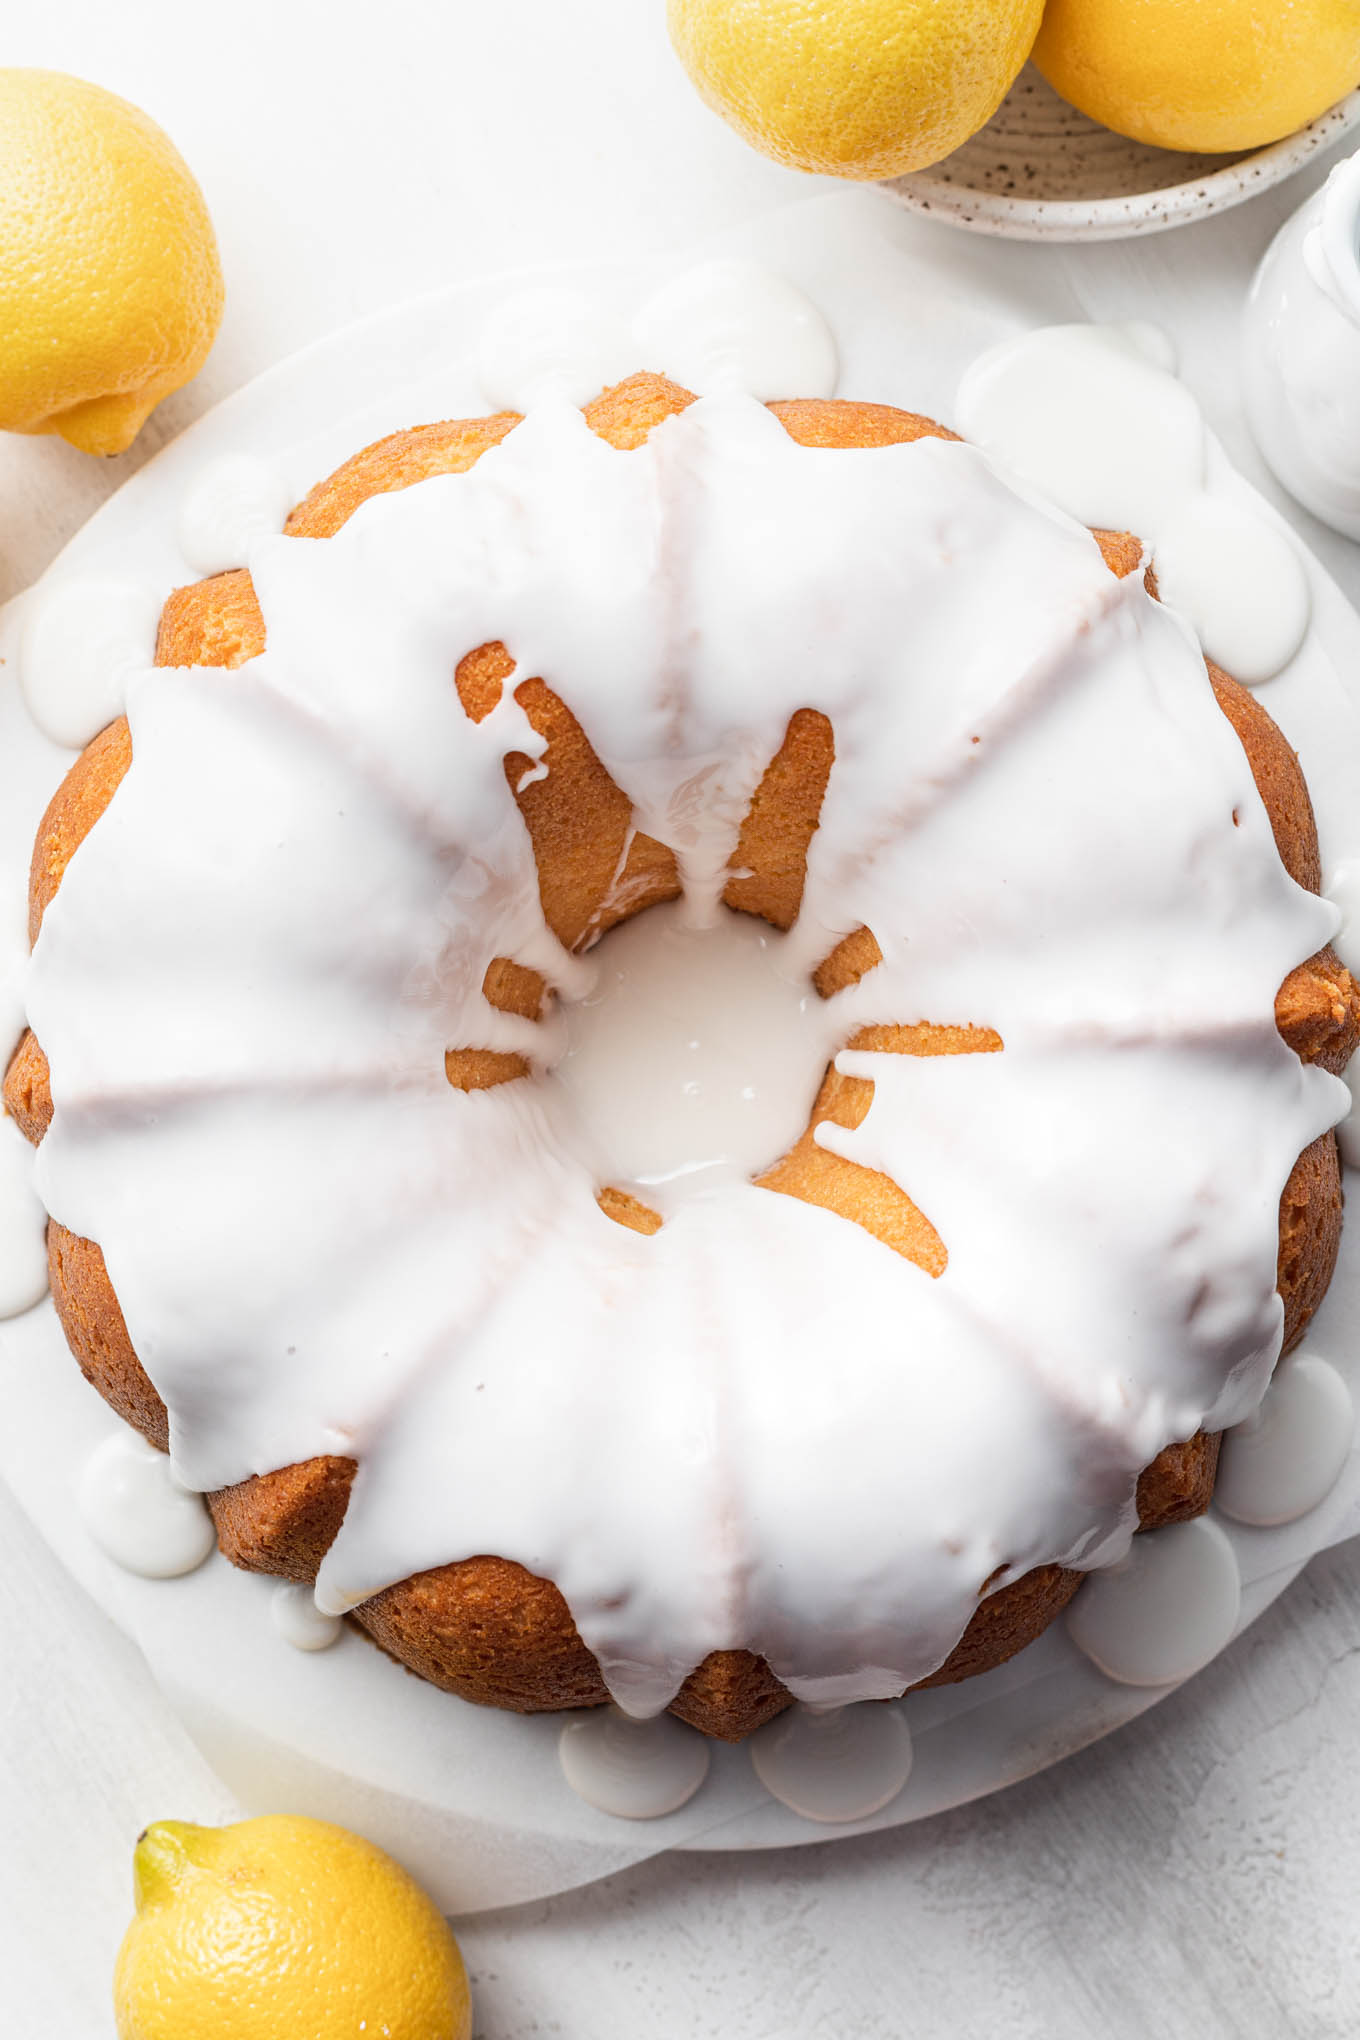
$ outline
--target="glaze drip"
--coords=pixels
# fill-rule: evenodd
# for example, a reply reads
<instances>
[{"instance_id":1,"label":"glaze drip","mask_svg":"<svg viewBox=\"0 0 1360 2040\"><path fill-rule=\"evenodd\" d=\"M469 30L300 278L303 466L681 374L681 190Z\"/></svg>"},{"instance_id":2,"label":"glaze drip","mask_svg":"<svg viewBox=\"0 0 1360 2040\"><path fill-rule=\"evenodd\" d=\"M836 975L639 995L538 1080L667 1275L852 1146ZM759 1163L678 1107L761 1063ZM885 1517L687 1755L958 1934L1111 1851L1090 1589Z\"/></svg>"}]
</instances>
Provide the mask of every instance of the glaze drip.
<instances>
[{"instance_id":1,"label":"glaze drip","mask_svg":"<svg viewBox=\"0 0 1360 2040\"><path fill-rule=\"evenodd\" d=\"M142 672L128 690L135 762L49 907L33 959L29 1017L52 1062L55 1119L38 1156L42 1199L63 1225L100 1242L137 1351L168 1406L176 1470L205 1489L324 1452L359 1460L348 1515L318 1579L319 1606L338 1613L412 1571L493 1551L556 1581L621 1706L655 1713L711 1649L755 1649L802 1699L827 1704L896 1694L948 1655L981 1591L1045 1562L1106 1565L1127 1550L1136 1475L1164 1444L1253 1409L1279 1349L1276 1204L1297 1153L1346 1109L1345 1085L1300 1063L1274 1030L1277 985L1334 931L1336 910L1294 886L1188 628L1106 567L1087 531L1008 486L973 448L935 440L855 452L799 448L759 404L739 395L700 400L627 454L603 444L566 405L545 404L470 470L369 501L333 540L262 539L250 556L269 646L240 671ZM836 755L782 967L806 976L846 934L872 927L883 961L832 1001L846 1043L868 1025L920 1021L994 1029L1001 1052L924 1058L851 1048L840 1065L875 1085L863 1123L818 1134L855 1163L892 1174L940 1230L949 1258L937 1280L836 1214L739 1179L688 1201L650 1238L611 1224L545 1100L564 1034L551 997L539 1022L496 1011L481 990L497 956L539 970L562 1005L586 995L595 973L550 936L503 757L544 751L512 690L478 723L463 714L451 676L465 652L496 639L567 702L646 833L676 853L689 926L713 927L750 796L799 708L830 719ZM452 1089L442 1059L455 1044L521 1052L538 1074L479 1092Z\"/></svg>"},{"instance_id":2,"label":"glaze drip","mask_svg":"<svg viewBox=\"0 0 1360 2040\"><path fill-rule=\"evenodd\" d=\"M1091 525L1134 531L1149 545L1164 601L1180 610L1200 636L1206 652L1246 685L1257 685L1281 671L1297 652L1307 630L1312 602L1306 576L1291 539L1259 511L1208 486L1207 434L1195 397L1170 372L1155 327L1058 326L1039 329L1000 344L972 362L958 389L960 430L1062 507Z\"/></svg>"}]
</instances>

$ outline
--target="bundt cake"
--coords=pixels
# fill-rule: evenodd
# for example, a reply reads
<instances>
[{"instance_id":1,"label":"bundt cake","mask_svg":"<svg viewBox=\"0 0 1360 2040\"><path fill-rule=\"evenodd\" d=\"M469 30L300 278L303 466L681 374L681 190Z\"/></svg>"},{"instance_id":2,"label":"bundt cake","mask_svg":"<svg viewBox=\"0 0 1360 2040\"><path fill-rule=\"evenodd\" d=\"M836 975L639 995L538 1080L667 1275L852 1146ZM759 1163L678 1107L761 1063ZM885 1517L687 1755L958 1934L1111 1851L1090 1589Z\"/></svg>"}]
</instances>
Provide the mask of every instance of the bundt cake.
<instances>
[{"instance_id":1,"label":"bundt cake","mask_svg":"<svg viewBox=\"0 0 1360 2040\"><path fill-rule=\"evenodd\" d=\"M619 1701L735 1740L790 1703L878 1698L988 1670L1028 1643L1131 1533L1195 1516L1211 1498L1219 1432L1249 1413L1328 1286L1342 1215L1335 1137L1360 998L1332 951L1309 798L1294 754L1257 699L1204 662L1186 627L1159 603L1137 539L1085 529L1008 486L981 455L929 420L868 403L704 399L641 374L588 405L414 428L372 445L316 487L244 566L170 596L152 669L67 775L40 826L32 862L30 1023L5 1078L6 1108L36 1144L56 1309L86 1378L208 1498L222 1550L236 1565L308 1583L411 1670L466 1699L529 1712ZM805 1130L756 1174L683 1195L594 1174L551 1103L562 1008L581 998L615 924L667 901L699 932L733 913L761 917L786 978L814 986L833 1040Z\"/></svg>"}]
</instances>

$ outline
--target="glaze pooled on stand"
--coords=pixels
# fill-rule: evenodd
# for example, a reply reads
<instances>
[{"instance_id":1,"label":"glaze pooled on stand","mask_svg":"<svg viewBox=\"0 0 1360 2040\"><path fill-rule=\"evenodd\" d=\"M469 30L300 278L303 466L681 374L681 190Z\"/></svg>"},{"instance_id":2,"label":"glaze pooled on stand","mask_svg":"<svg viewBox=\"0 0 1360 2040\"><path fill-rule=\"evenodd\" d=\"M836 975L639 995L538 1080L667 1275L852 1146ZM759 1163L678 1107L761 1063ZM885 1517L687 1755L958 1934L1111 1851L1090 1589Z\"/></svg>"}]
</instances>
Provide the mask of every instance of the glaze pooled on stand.
<instances>
[{"instance_id":1,"label":"glaze pooled on stand","mask_svg":"<svg viewBox=\"0 0 1360 2040\"><path fill-rule=\"evenodd\" d=\"M1180 1682L1202 1668L1228 1643L1237 1625L1241 1600L1240 1576L1232 1545L1220 1526L1207 1515L1135 1539L1124 1559L1090 1577L1066 1614L1070 1638L1111 1678L1123 1684L1154 1686Z\"/></svg>"},{"instance_id":2,"label":"glaze pooled on stand","mask_svg":"<svg viewBox=\"0 0 1360 2040\"><path fill-rule=\"evenodd\" d=\"M124 578L104 576L46 582L26 603L19 671L26 703L37 727L55 743L79 750L123 710L128 679L152 660L162 599L153 589Z\"/></svg>"},{"instance_id":3,"label":"glaze pooled on stand","mask_svg":"<svg viewBox=\"0 0 1360 2040\"><path fill-rule=\"evenodd\" d=\"M606 1706L577 1717L563 1727L559 1741L560 1764L567 1783L585 1802L616 1817L636 1820L660 1818L687 1804L706 1780L711 1760L707 1740L669 1715L662 1714L643 1720L628 1715L615 1706Z\"/></svg>"},{"instance_id":4,"label":"glaze pooled on stand","mask_svg":"<svg viewBox=\"0 0 1360 2040\"><path fill-rule=\"evenodd\" d=\"M1215 1486L1215 1506L1226 1516L1251 1525L1274 1526L1298 1520L1323 1502L1334 1487L1350 1453L1354 1431L1354 1406L1347 1383L1327 1360L1304 1349L1289 1356L1279 1365L1259 1409L1232 1430L1225 1439Z\"/></svg>"},{"instance_id":5,"label":"glaze pooled on stand","mask_svg":"<svg viewBox=\"0 0 1360 2040\"><path fill-rule=\"evenodd\" d=\"M751 1738L750 1751L754 1772L774 1798L806 1819L832 1825L862 1820L892 1803L906 1784L913 1766L913 1743L903 1711L895 1706L867 1704L855 1707L797 1707L774 1719Z\"/></svg>"},{"instance_id":6,"label":"glaze pooled on stand","mask_svg":"<svg viewBox=\"0 0 1360 2040\"><path fill-rule=\"evenodd\" d=\"M1075 325L1043 328L997 346L969 366L957 399L959 429L1011 472L1089 525L1130 530L1149 546L1163 599L1187 616L1209 656L1246 685L1257 685L1281 671L1299 648L1309 623L1310 599L1302 564L1290 539L1254 509L1207 488L1207 434L1196 399L1174 376L1165 338L1157 328L1137 323L1120 326Z\"/></svg>"},{"instance_id":7,"label":"glaze pooled on stand","mask_svg":"<svg viewBox=\"0 0 1360 2040\"><path fill-rule=\"evenodd\" d=\"M180 1484L166 1455L128 1429L120 1429L94 1450L82 1471L79 1494L81 1511L89 1531L106 1554L125 1570L150 1578L172 1578L194 1570L216 1550L213 1524L200 1496Z\"/></svg>"}]
</instances>

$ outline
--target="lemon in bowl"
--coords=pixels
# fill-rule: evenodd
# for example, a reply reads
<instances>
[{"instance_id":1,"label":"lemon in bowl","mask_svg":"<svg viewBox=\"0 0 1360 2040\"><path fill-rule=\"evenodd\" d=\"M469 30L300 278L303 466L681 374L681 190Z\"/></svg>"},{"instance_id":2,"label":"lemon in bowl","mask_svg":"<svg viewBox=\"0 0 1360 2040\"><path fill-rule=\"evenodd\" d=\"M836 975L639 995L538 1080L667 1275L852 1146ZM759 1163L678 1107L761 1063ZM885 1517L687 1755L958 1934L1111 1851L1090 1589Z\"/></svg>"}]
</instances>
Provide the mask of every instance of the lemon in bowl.
<instances>
[{"instance_id":1,"label":"lemon in bowl","mask_svg":"<svg viewBox=\"0 0 1360 2040\"><path fill-rule=\"evenodd\" d=\"M1114 132L1160 148L1213 154L1248 150L1279 140L1316 119L1360 82L1360 0L1291 0L1289 5L1263 8L1254 0L1049 0L1033 53L1036 68L1064 99Z\"/></svg>"},{"instance_id":2,"label":"lemon in bowl","mask_svg":"<svg viewBox=\"0 0 1360 2040\"><path fill-rule=\"evenodd\" d=\"M1023 64L1038 30L1044 0L668 0L671 41L701 96L753 146L789 167L847 178L876 179L904 174L940 160L992 116Z\"/></svg>"}]
</instances>

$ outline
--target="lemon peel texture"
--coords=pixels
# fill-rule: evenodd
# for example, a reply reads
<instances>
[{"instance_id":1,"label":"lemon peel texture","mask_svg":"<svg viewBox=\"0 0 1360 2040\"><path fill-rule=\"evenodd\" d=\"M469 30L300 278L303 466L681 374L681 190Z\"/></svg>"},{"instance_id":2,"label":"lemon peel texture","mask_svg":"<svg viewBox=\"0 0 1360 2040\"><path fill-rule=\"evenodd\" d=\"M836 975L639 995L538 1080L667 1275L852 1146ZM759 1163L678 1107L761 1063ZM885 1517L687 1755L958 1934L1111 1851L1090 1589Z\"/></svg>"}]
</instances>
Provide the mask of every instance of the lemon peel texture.
<instances>
[{"instance_id":1,"label":"lemon peel texture","mask_svg":"<svg viewBox=\"0 0 1360 2040\"><path fill-rule=\"evenodd\" d=\"M1317 117L1360 81L1360 0L1291 0L1288 6L1262 7L1257 0L1049 0L1032 57L1047 81L1082 112L1134 140L1166 148L1211 153L1246 150L1278 140Z\"/></svg>"},{"instance_id":2,"label":"lemon peel texture","mask_svg":"<svg viewBox=\"0 0 1360 2040\"><path fill-rule=\"evenodd\" d=\"M454 1936L431 1900L387 1854L341 1827L299 1816L270 1816L216 1829L172 1820L154 1823L140 1838L133 1858L137 1912L116 1958L114 1997L117 2039L121 2040L339 2040L364 2032L400 2040L471 2040L471 2008L466 1974Z\"/></svg>"},{"instance_id":3,"label":"lemon peel texture","mask_svg":"<svg viewBox=\"0 0 1360 2040\"><path fill-rule=\"evenodd\" d=\"M1043 0L669 0L668 19L672 43L699 92L752 146L789 167L847 178L876 179L903 174L938 161L987 123L1026 59L1039 26Z\"/></svg>"},{"instance_id":4,"label":"lemon peel texture","mask_svg":"<svg viewBox=\"0 0 1360 2040\"><path fill-rule=\"evenodd\" d=\"M216 240L201 190L168 137L145 113L96 85L51 70L0 68L0 430L58 434L83 451L107 455L125 451L156 404L198 372L212 345L222 315L223 287Z\"/></svg>"}]
</instances>

